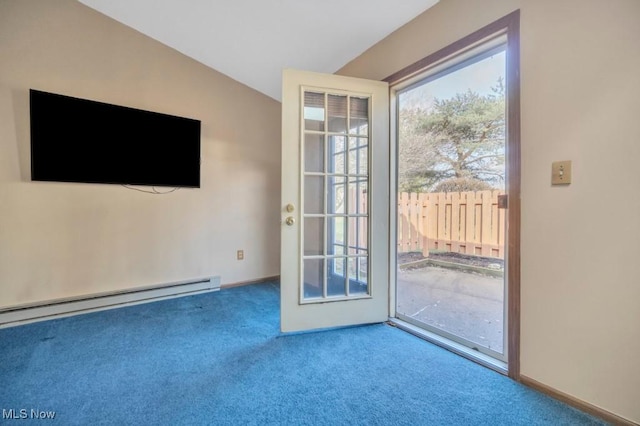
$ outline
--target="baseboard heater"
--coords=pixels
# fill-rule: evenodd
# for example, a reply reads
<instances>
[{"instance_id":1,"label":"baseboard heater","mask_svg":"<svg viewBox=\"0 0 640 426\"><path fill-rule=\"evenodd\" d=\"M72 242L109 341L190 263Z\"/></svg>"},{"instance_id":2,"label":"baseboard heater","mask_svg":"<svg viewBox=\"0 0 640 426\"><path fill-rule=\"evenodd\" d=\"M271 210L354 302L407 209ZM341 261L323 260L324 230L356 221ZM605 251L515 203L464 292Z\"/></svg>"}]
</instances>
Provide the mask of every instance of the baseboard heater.
<instances>
[{"instance_id":1,"label":"baseboard heater","mask_svg":"<svg viewBox=\"0 0 640 426\"><path fill-rule=\"evenodd\" d=\"M205 278L140 288L115 292L97 294L76 298L60 299L37 304L27 305L0 309L0 328L10 327L33 322L103 310L167 299L220 290L220 276Z\"/></svg>"}]
</instances>

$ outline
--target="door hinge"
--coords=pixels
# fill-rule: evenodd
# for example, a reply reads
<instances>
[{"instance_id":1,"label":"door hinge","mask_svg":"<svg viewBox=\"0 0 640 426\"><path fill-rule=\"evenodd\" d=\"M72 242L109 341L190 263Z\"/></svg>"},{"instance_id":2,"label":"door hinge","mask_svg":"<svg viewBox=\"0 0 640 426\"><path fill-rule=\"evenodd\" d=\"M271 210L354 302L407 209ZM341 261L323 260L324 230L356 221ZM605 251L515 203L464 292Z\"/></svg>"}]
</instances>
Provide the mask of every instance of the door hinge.
<instances>
[{"instance_id":1,"label":"door hinge","mask_svg":"<svg viewBox=\"0 0 640 426\"><path fill-rule=\"evenodd\" d=\"M504 195L498 195L498 197L497 204L499 209L507 209L508 207L508 195L506 194L502 194Z\"/></svg>"}]
</instances>

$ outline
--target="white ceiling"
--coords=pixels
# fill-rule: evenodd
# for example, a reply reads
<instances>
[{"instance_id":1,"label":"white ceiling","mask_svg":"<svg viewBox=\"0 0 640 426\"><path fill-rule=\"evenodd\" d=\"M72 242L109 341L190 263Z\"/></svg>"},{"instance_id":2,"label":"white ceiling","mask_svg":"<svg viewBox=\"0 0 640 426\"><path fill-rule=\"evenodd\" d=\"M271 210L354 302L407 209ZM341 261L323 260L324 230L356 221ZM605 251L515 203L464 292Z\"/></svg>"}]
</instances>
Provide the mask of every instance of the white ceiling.
<instances>
[{"instance_id":1,"label":"white ceiling","mask_svg":"<svg viewBox=\"0 0 640 426\"><path fill-rule=\"evenodd\" d=\"M392 32L435 4L439 0L78 0L86 5L171 47L196 60L238 81L277 100L281 99L281 72L285 67L327 73L333 73Z\"/></svg>"}]
</instances>

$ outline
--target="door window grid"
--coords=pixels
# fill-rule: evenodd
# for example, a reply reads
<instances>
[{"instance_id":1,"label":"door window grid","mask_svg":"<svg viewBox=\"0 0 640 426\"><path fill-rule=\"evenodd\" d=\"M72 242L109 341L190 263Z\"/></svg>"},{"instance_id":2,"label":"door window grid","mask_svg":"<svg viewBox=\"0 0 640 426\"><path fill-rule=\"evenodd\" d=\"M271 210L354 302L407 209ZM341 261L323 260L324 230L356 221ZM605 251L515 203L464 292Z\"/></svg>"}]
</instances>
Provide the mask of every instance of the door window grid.
<instances>
[{"instance_id":1,"label":"door window grid","mask_svg":"<svg viewBox=\"0 0 640 426\"><path fill-rule=\"evenodd\" d=\"M324 171L304 166L304 183L310 178L322 179L324 190L322 207L317 211L310 212L305 201L303 220L323 219L322 253L307 252L305 243L305 252L303 256L303 279L301 300L314 301L337 297L342 298L369 296L368 275L368 201L367 197L369 177L368 172L369 99L365 98L305 91L304 96L303 133L305 141L303 151L308 149L307 140L320 137L325 143L321 150L324 158ZM306 164L318 164L306 150L303 154ZM314 282L308 285L309 272L313 272Z\"/></svg>"}]
</instances>

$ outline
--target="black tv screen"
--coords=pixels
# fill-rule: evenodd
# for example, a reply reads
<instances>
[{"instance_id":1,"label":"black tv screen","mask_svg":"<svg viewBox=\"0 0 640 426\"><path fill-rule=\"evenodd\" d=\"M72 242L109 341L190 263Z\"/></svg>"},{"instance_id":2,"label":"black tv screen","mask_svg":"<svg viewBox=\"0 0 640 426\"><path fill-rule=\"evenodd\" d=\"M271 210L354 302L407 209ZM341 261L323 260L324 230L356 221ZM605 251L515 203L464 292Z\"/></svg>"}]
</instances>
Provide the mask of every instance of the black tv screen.
<instances>
[{"instance_id":1,"label":"black tv screen","mask_svg":"<svg viewBox=\"0 0 640 426\"><path fill-rule=\"evenodd\" d=\"M200 187L200 138L201 122L197 120L71 97L30 89L31 175L34 181L76 182L181 187Z\"/></svg>"}]
</instances>

